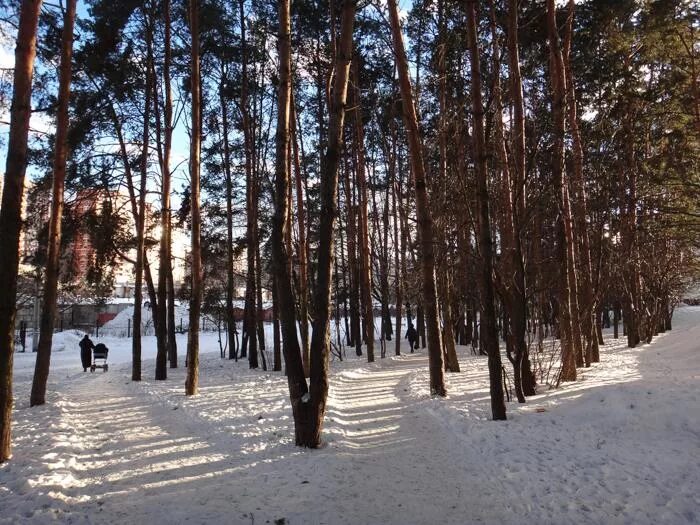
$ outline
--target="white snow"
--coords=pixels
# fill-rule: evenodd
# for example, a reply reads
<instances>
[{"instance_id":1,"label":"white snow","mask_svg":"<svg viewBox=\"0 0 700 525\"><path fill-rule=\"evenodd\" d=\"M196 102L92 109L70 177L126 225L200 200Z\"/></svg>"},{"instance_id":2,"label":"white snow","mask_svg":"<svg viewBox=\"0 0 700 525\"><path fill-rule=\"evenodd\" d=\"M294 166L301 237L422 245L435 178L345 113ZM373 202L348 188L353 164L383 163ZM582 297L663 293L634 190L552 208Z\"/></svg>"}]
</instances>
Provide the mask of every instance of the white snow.
<instances>
[{"instance_id":1,"label":"white snow","mask_svg":"<svg viewBox=\"0 0 700 525\"><path fill-rule=\"evenodd\" d=\"M581 380L530 398L526 404L508 403L508 422L491 422L485 358L469 356L466 348L460 348L461 373L448 375L449 398L440 400L428 396L426 352L385 359L371 365L358 360L333 363L323 448L313 451L295 448L286 379L283 374L248 370L246 361L220 360L216 334L203 334L199 396L184 397L185 368L170 370L167 382L153 381L154 339L144 337L144 382L130 382L130 340L101 337L110 348L110 372L83 373L73 335L61 336L66 349L53 355L47 405L29 409L28 404L34 354L15 354L15 390L16 396L13 459L0 467L0 523L242 523L336 524L484 524L559 523L622 524L697 523L700 519L700 308L678 308L673 330L640 349L625 349L623 340L609 341L602 349L602 362L581 372Z\"/></svg>"}]
</instances>

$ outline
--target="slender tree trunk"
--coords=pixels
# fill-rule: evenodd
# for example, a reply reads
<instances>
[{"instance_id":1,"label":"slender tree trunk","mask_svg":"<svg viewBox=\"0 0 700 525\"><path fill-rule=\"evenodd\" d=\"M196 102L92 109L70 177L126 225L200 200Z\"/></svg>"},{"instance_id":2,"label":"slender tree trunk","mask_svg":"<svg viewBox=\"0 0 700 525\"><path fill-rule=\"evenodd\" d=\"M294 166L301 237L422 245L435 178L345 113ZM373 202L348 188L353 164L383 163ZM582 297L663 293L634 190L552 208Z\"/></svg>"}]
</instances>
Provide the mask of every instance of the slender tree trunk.
<instances>
[{"instance_id":1,"label":"slender tree trunk","mask_svg":"<svg viewBox=\"0 0 700 525\"><path fill-rule=\"evenodd\" d=\"M164 0L163 6L164 20L164 50L163 79L165 100L164 107L164 141L161 171L162 178L161 197L161 235L159 249L158 302L160 307L157 311L158 319L156 329L158 333L155 376L155 380L164 380L168 377L166 363L171 344L174 345L174 334L170 335L170 315L175 316L171 308L170 301L174 301L168 280L172 279L171 256L171 248L170 197L171 187L170 156L172 144L172 96L170 71L171 59L171 33L170 0ZM176 357L170 354L170 367L176 362ZM154 105L157 111L157 99Z\"/></svg>"},{"instance_id":2,"label":"slender tree trunk","mask_svg":"<svg viewBox=\"0 0 700 525\"><path fill-rule=\"evenodd\" d=\"M493 279L493 251L490 227L489 197L487 183L487 172L481 88L481 77L475 8L475 2L468 2L466 6L467 14L467 37L471 66L471 86L473 121L473 139L477 190L478 234L481 262L479 285L481 300L481 343L488 356L492 416L494 420L506 420L506 414L502 378L502 369L496 320Z\"/></svg>"},{"instance_id":3,"label":"slender tree trunk","mask_svg":"<svg viewBox=\"0 0 700 525\"><path fill-rule=\"evenodd\" d=\"M394 237L393 241L394 245L394 284L396 325L395 332L395 355L401 355L402 327L403 287L401 269L401 262L403 243L403 236L399 226L398 216L400 212L400 207L399 200L401 192L400 181L396 171L396 137L395 128L393 121L390 125L391 133L391 139L389 167L389 182L392 186L393 204L392 212Z\"/></svg>"},{"instance_id":4,"label":"slender tree trunk","mask_svg":"<svg viewBox=\"0 0 700 525\"><path fill-rule=\"evenodd\" d=\"M142 348L141 341L142 309L143 299L142 295L145 253L146 190L149 147L149 131L152 85L151 67L147 67L146 78L145 101L143 121L142 148L139 171L140 171L140 183L138 201L138 215L136 223L136 252L134 304L132 350L132 381L141 381L141 354ZM147 62L152 62L152 20L146 19L146 38L148 50ZM157 312L156 306L152 306L154 317ZM163 329L156 321L156 330Z\"/></svg>"},{"instance_id":5,"label":"slender tree trunk","mask_svg":"<svg viewBox=\"0 0 700 525\"><path fill-rule=\"evenodd\" d=\"M306 377L309 376L310 349L309 344L309 313L308 268L306 230L306 220L304 202L304 194L302 186L302 173L299 155L299 138L297 134L297 120L295 98L292 90L291 109L291 135L293 150L295 174L298 229L298 247L297 252L299 260L299 291L298 295L300 319L299 319L301 339L302 357Z\"/></svg>"},{"instance_id":6,"label":"slender tree trunk","mask_svg":"<svg viewBox=\"0 0 700 525\"><path fill-rule=\"evenodd\" d=\"M355 128L355 142L357 163L356 170L356 178L359 197L359 225L358 240L360 247L360 286L364 324L363 329L368 362L374 362L374 319L372 295L372 283L368 212L366 168L364 145L364 133L361 107L359 81L359 65L357 59L353 66L354 87L353 92L353 103L355 110L354 120Z\"/></svg>"},{"instance_id":7,"label":"slender tree trunk","mask_svg":"<svg viewBox=\"0 0 700 525\"><path fill-rule=\"evenodd\" d=\"M14 343L14 325L16 310L17 280L19 260L19 244L22 221L21 213L27 158L27 147L31 106L31 97L33 69L36 50L36 39L41 0L22 0L15 53L15 66L8 146L0 216L0 287L3 292L0 296L0 464L10 458L11 450L12 382Z\"/></svg>"},{"instance_id":8,"label":"slender tree trunk","mask_svg":"<svg viewBox=\"0 0 700 525\"><path fill-rule=\"evenodd\" d=\"M226 194L226 226L227 230L226 255L226 270L227 278L225 311L226 315L228 346L228 358L233 360L235 353L235 323L233 302L235 290L234 273L233 246L234 239L233 234L233 179L230 167L229 127L228 118L228 108L224 92L225 84L227 80L226 71L222 62L221 67L221 83L219 87L219 98L221 109L225 184Z\"/></svg>"},{"instance_id":9,"label":"slender tree trunk","mask_svg":"<svg viewBox=\"0 0 700 525\"><path fill-rule=\"evenodd\" d=\"M527 351L527 345L525 340L526 326L525 280L519 234L515 227L515 214L512 192L512 184L509 160L506 146L503 122L503 108L501 90L500 74L496 74L493 83L493 91L495 132L494 137L499 167L502 177L501 184L502 204L501 231L503 250L502 262L503 274L507 276L503 283L502 303L507 319L505 334L508 348L508 355L513 366L513 383L518 402L525 403L525 396L523 386L523 361ZM501 62L500 49L496 27L496 16L493 0L490 0L491 37L493 50L493 71L500 71Z\"/></svg>"},{"instance_id":10,"label":"slender tree trunk","mask_svg":"<svg viewBox=\"0 0 700 525\"><path fill-rule=\"evenodd\" d=\"M438 284L443 316L443 338L445 365L446 371L459 372L460 368L457 356L452 310L452 303L449 282L450 278L449 274L448 245L445 235L445 226L444 221L448 211L443 209L435 212L443 215L443 223L438 226L440 242L441 262L438 267ZM447 193L447 153L448 149L447 124L447 76L445 68L445 62L447 49L446 30L446 23L444 11L444 1L439 1L438 6L438 26L440 47L438 52L439 100L439 106L440 110L438 138L439 148L439 162L438 185L441 198L446 201Z\"/></svg>"},{"instance_id":11,"label":"slender tree trunk","mask_svg":"<svg viewBox=\"0 0 700 525\"><path fill-rule=\"evenodd\" d=\"M68 150L67 142L69 123L68 109L70 94L73 36L76 7L76 0L68 0L64 17L59 75L59 85L52 190L52 203L49 224L48 253L40 325L40 332L35 370L30 398L30 406L45 404L46 389L50 366L52 340L57 306L57 294L61 237L61 223L64 200L64 188Z\"/></svg>"},{"instance_id":12,"label":"slender tree trunk","mask_svg":"<svg viewBox=\"0 0 700 525\"><path fill-rule=\"evenodd\" d=\"M356 217L352 187L350 183L350 172L346 158L343 181L346 204L347 222L346 226L347 232L347 239L348 261L350 280L350 289L349 293L351 326L350 339L348 345L355 346L357 357L362 355L361 345L362 343L362 337L360 333L360 303L358 290L359 286L359 278L360 272L358 268L356 244L357 239L356 228Z\"/></svg>"},{"instance_id":13,"label":"slender tree trunk","mask_svg":"<svg viewBox=\"0 0 700 525\"><path fill-rule=\"evenodd\" d=\"M256 186L253 166L254 156L254 145L255 139L250 114L248 98L248 50L245 25L246 19L244 12L244 0L239 0L239 12L242 62L241 69L241 84L240 107L244 140L245 167L246 179L246 215L247 219L246 234L247 272L244 314L244 327L245 335L244 339L247 343L246 353L248 357L250 368L258 368L256 329L256 292L255 287L256 281L255 274L256 270L255 259L257 242L256 233L257 216L256 211L257 203L255 191Z\"/></svg>"},{"instance_id":14,"label":"slender tree trunk","mask_svg":"<svg viewBox=\"0 0 700 525\"><path fill-rule=\"evenodd\" d=\"M566 87L562 55L556 19L556 9L554 0L547 0L547 20L550 55L550 73L552 88L552 110L555 130L552 170L559 197L559 224L558 261L562 266L562 274L559 294L560 326L560 335L562 350L562 381L574 381L576 377L576 361L581 349L579 316L577 314L576 274L575 263L575 245L568 188L565 172L564 153L565 123L565 95Z\"/></svg>"},{"instance_id":15,"label":"slender tree trunk","mask_svg":"<svg viewBox=\"0 0 700 525\"><path fill-rule=\"evenodd\" d=\"M201 127L200 59L199 48L199 0L190 0L189 7L190 28L192 41L191 46L191 78L192 110L190 165L191 188L192 242L191 254L192 262L192 283L188 338L188 367L185 388L186 395L195 395L198 390L199 356L199 326L201 307L202 283L201 248L200 179Z\"/></svg>"},{"instance_id":16,"label":"slender tree trunk","mask_svg":"<svg viewBox=\"0 0 700 525\"><path fill-rule=\"evenodd\" d=\"M529 353L525 338L527 320L526 276L524 266L524 256L521 238L523 225L525 218L526 171L525 128L525 113L519 55L518 18L518 0L508 0L508 21L507 42L509 61L509 78L513 109L512 144L513 188L510 199L512 210L514 232L515 264L516 275L514 276L516 297L512 314L513 323L519 325L514 331L516 346L522 352L521 371L523 390L526 396L535 395L535 379L531 372Z\"/></svg>"},{"instance_id":17,"label":"slender tree trunk","mask_svg":"<svg viewBox=\"0 0 700 525\"><path fill-rule=\"evenodd\" d=\"M573 37L574 0L568 0L568 16L564 41L563 63L565 76L569 126L571 131L573 154L573 176L574 200L573 207L578 238L578 254L580 282L578 289L578 298L585 349L584 353L586 366L590 366L591 362L599 362L599 352L595 316L596 311L593 269L591 258L590 242L587 224L587 199L583 171L584 156L581 136L579 128L577 112L577 103L570 55L571 49L571 41Z\"/></svg>"},{"instance_id":18,"label":"slender tree trunk","mask_svg":"<svg viewBox=\"0 0 700 525\"><path fill-rule=\"evenodd\" d=\"M423 303L428 335L430 379L430 390L432 395L446 396L444 377L441 334L439 325L435 275L435 265L433 224L426 184L426 175L416 109L414 102L405 49L400 25L396 0L387 0L394 50L399 78L399 84L403 106L403 115L408 137L408 141L415 187L417 221L420 235L421 255L421 273L423 281Z\"/></svg>"}]
</instances>

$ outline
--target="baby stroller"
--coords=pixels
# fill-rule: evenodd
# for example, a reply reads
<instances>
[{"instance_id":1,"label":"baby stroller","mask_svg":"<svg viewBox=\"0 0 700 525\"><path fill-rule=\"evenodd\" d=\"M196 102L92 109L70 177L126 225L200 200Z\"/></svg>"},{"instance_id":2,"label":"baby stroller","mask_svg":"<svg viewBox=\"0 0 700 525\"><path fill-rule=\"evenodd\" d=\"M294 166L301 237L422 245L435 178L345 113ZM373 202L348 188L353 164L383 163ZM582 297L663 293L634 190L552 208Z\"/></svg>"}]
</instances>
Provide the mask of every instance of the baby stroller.
<instances>
[{"instance_id":1,"label":"baby stroller","mask_svg":"<svg viewBox=\"0 0 700 525\"><path fill-rule=\"evenodd\" d=\"M93 353L93 360L92 364L90 368L92 373L98 368L102 368L104 373L108 371L107 358L109 349L102 342L94 346ZM99 360L101 364L97 364Z\"/></svg>"}]
</instances>

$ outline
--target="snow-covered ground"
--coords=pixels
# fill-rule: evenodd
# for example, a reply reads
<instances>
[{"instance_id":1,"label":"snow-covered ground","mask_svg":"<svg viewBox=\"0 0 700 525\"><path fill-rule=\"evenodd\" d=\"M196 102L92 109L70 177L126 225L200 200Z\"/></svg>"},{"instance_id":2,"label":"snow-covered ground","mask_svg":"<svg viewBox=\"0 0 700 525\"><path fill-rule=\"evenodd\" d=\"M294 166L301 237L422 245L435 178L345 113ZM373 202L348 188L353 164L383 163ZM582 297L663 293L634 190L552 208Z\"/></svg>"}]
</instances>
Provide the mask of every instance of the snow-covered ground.
<instances>
[{"instance_id":1,"label":"snow-covered ground","mask_svg":"<svg viewBox=\"0 0 700 525\"><path fill-rule=\"evenodd\" d=\"M682 524L700 521L700 308L685 307L676 311L674 330L639 349L625 349L621 339L602 348L602 363L581 372L581 381L532 397L526 405L508 404L508 422L490 421L486 361L460 349L461 374L449 374L449 397L444 400L429 398L427 384L427 357L423 351L369 364L359 361L334 362L325 431L326 447L313 451L295 448L284 375L247 370L247 363L219 359L215 333L203 335L200 395L184 397L184 369L170 370L167 382L153 382L153 339L145 338L143 383L131 383L128 339L101 338L111 348L109 373L83 373L72 336L63 334L56 343L66 348L53 356L47 406L28 408L33 354L15 354L16 399L13 459L0 467L0 523L124 523L459 524L583 523L598 524Z\"/></svg>"}]
</instances>

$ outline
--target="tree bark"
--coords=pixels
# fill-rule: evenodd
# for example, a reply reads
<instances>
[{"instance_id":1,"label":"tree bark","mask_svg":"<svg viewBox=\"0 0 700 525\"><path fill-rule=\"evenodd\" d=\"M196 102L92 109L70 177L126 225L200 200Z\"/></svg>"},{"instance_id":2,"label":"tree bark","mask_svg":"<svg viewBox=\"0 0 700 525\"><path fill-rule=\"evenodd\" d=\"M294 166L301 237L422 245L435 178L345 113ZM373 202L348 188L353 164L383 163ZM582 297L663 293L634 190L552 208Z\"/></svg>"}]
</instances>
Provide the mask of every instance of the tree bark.
<instances>
[{"instance_id":1,"label":"tree bark","mask_svg":"<svg viewBox=\"0 0 700 525\"><path fill-rule=\"evenodd\" d=\"M14 325L16 310L17 280L19 260L19 244L22 221L22 207L24 184L27 162L27 149L31 103L32 78L36 46L36 39L41 0L23 0L20 9L20 15L16 45L14 77L7 156L0 218L0 288L3 292L0 296L0 464L10 458L11 451L12 375L14 344Z\"/></svg>"},{"instance_id":2,"label":"tree bark","mask_svg":"<svg viewBox=\"0 0 700 525\"><path fill-rule=\"evenodd\" d=\"M439 163L438 178L434 194L438 192L443 201L443 205L438 205L435 210L439 218L442 214L442 221L438 222L440 263L438 267L438 277L437 281L441 303L443 322L443 336L445 371L460 372L459 362L457 356L452 307L452 296L449 285L450 273L445 219L450 220L447 216L449 212L444 209L447 199L447 165L448 161L447 112L447 75L445 65L447 49L447 30L444 9L444 1L438 2L438 33L439 45L437 65L439 79L438 86L438 95L440 112L438 136L439 154Z\"/></svg>"},{"instance_id":3,"label":"tree bark","mask_svg":"<svg viewBox=\"0 0 700 525\"><path fill-rule=\"evenodd\" d=\"M291 138L292 142L295 172L298 232L298 244L297 253L299 260L299 287L298 296L300 319L299 319L302 353L305 375L309 376L310 351L309 342L309 306L307 245L306 234L306 221L302 175L299 153L299 138L297 134L297 119L295 99L292 90L291 99Z\"/></svg>"},{"instance_id":4,"label":"tree bark","mask_svg":"<svg viewBox=\"0 0 700 525\"><path fill-rule=\"evenodd\" d=\"M446 396L444 377L441 334L438 317L438 309L436 289L433 223L426 184L426 175L416 109L414 102L405 49L400 25L396 0L387 0L394 51L399 79L399 84L403 106L403 115L406 128L415 188L417 221L420 235L421 255L421 273L423 281L423 306L425 310L425 320L427 327L430 378L430 390L432 395Z\"/></svg>"},{"instance_id":5,"label":"tree bark","mask_svg":"<svg viewBox=\"0 0 700 525\"><path fill-rule=\"evenodd\" d=\"M189 0L189 11L191 38L191 73L192 113L190 161L191 193L192 231L191 241L192 277L188 339L188 367L185 388L186 395L195 395L198 390L199 344L199 326L201 306L202 282L201 250L200 177L201 127L200 59L199 48L199 0Z\"/></svg>"},{"instance_id":6,"label":"tree bark","mask_svg":"<svg viewBox=\"0 0 700 525\"><path fill-rule=\"evenodd\" d=\"M525 215L526 174L525 125L525 113L521 72L520 68L518 26L518 0L509 0L508 9L508 19L507 42L509 61L509 78L513 109L512 141L513 145L513 187L510 200L513 210L513 216L516 275L514 277L517 296L514 309L518 311L511 314L515 324L519 322L519 328L515 331L516 347L520 347L523 353L521 368L521 373L524 395L535 395L535 379L531 372L529 353L525 338L527 319L526 276L524 266L524 252L521 238Z\"/></svg>"},{"instance_id":7,"label":"tree bark","mask_svg":"<svg viewBox=\"0 0 700 525\"><path fill-rule=\"evenodd\" d=\"M35 369L30 398L30 406L45 404L46 389L50 366L52 340L57 306L57 294L61 238L61 223L64 200L64 190L68 150L69 106L74 25L76 9L76 0L68 0L64 16L59 74L59 83L52 190L52 203L49 222L48 251L40 325L40 332Z\"/></svg>"},{"instance_id":8,"label":"tree bark","mask_svg":"<svg viewBox=\"0 0 700 525\"><path fill-rule=\"evenodd\" d=\"M550 79L552 87L552 109L554 124L554 137L552 169L554 182L557 188L559 201L558 248L558 261L562 266L561 282L559 287L560 335L562 350L562 364L561 381L574 381L576 377L576 361L581 352L580 326L577 306L578 302L576 290L575 244L568 187L565 172L564 143L565 135L565 98L566 86L562 53L556 19L556 9L554 0L547 0L547 20L550 60Z\"/></svg>"},{"instance_id":9,"label":"tree bark","mask_svg":"<svg viewBox=\"0 0 700 525\"><path fill-rule=\"evenodd\" d=\"M571 60L571 43L573 36L574 0L568 0L568 13L564 43L563 63L565 76L569 127L571 132L573 155L573 179L574 197L573 208L578 239L578 254L580 282L578 289L578 296L585 348L584 354L586 366L590 366L591 362L599 362L599 350L595 318L596 308L594 283L598 280L594 278L587 221L588 207L583 171L584 157L583 148L577 113L577 104Z\"/></svg>"},{"instance_id":10,"label":"tree bark","mask_svg":"<svg viewBox=\"0 0 700 525\"><path fill-rule=\"evenodd\" d=\"M503 125L503 109L500 74L496 74L493 83L494 119L494 138L498 161L498 167L501 174L501 206L502 268L502 301L507 320L506 338L509 358L513 367L513 381L516 397L520 403L525 403L525 395L523 385L523 361L527 351L527 345L525 340L526 326L526 311L525 280L519 234L515 226L515 215L512 191L513 187ZM501 61L500 49L496 27L496 17L494 3L490 0L489 4L490 10L491 36L493 51L493 71L500 71ZM523 190L520 188L515 188L515 193ZM520 163L520 158L513 163Z\"/></svg>"},{"instance_id":11,"label":"tree bark","mask_svg":"<svg viewBox=\"0 0 700 525\"><path fill-rule=\"evenodd\" d=\"M164 141L161 171L162 178L161 199L161 235L159 249L158 302L160 307L157 311L158 319L156 329L158 333L155 376L155 380L165 380L167 376L166 361L171 345L170 322L170 315L175 316L169 302L174 299L168 285L168 279L172 279L171 256L171 244L170 199L171 185L170 158L172 143L172 92L170 84L171 46L171 31L170 0L164 0L163 6L164 18L164 50L163 79L165 100L164 107ZM170 359L170 367L177 361L171 354Z\"/></svg>"},{"instance_id":12,"label":"tree bark","mask_svg":"<svg viewBox=\"0 0 700 525\"><path fill-rule=\"evenodd\" d=\"M364 133L361 107L359 81L359 65L357 59L353 65L354 88L353 93L354 119L355 128L356 178L359 197L359 226L358 239L360 247L360 288L362 301L363 319L363 330L368 362L374 362L374 319L372 295L372 284L371 261L369 234L367 185L364 145Z\"/></svg>"},{"instance_id":13,"label":"tree bark","mask_svg":"<svg viewBox=\"0 0 700 525\"><path fill-rule=\"evenodd\" d=\"M248 97L248 49L246 35L244 9L244 0L239 0L239 18L240 22L242 63L241 68L241 84L240 107L244 140L244 147L246 182L246 215L247 219L246 232L247 271L244 315L244 340L248 345L246 349L250 368L258 368L258 363L256 331L257 311L256 303L255 276L256 271L255 258L257 242L256 233L257 216L256 211L257 206L254 175L254 145L255 139L252 126Z\"/></svg>"},{"instance_id":14,"label":"tree bark","mask_svg":"<svg viewBox=\"0 0 700 525\"><path fill-rule=\"evenodd\" d=\"M314 303L316 308L311 345L310 399L306 410L309 414L308 423L300 437L302 446L316 447L319 445L328 392L328 363L330 352L331 284L331 274L334 256L334 227L337 215L337 201L338 171L342 141L352 49L352 35L356 9L356 1L349 0L343 3L340 21L340 34L335 63L335 71L330 102L327 147L322 164L320 182L320 203L321 221L319 227L318 263Z\"/></svg>"},{"instance_id":15,"label":"tree bark","mask_svg":"<svg viewBox=\"0 0 700 525\"><path fill-rule=\"evenodd\" d=\"M141 157L139 166L140 176L140 183L138 201L138 215L136 221L136 252L133 326L132 345L132 381L141 381L141 355L142 351L141 338L141 325L143 297L142 295L145 254L146 188L149 148L149 130L152 88L151 63L153 59L152 54L152 21L144 14L145 18L148 53L147 61L149 65L146 70L146 78ZM156 315L159 310L154 304L151 311ZM156 322L156 330L160 330L164 327Z\"/></svg>"},{"instance_id":16,"label":"tree bark","mask_svg":"<svg viewBox=\"0 0 700 525\"><path fill-rule=\"evenodd\" d=\"M478 281L481 299L481 343L488 356L492 416L494 420L506 420L506 414L502 378L502 370L494 302L493 267L493 249L490 229L489 200L487 181L487 171L481 88L481 77L475 8L475 2L470 1L466 3L467 19L467 41L470 52L471 72L471 86L473 121L473 141L477 191L478 229L479 246L481 254L481 277Z\"/></svg>"}]
</instances>

